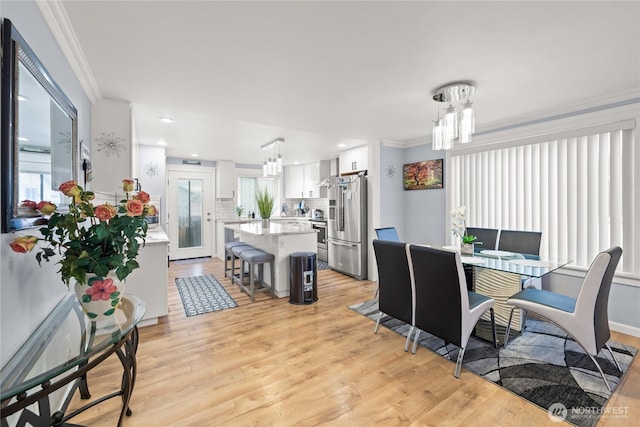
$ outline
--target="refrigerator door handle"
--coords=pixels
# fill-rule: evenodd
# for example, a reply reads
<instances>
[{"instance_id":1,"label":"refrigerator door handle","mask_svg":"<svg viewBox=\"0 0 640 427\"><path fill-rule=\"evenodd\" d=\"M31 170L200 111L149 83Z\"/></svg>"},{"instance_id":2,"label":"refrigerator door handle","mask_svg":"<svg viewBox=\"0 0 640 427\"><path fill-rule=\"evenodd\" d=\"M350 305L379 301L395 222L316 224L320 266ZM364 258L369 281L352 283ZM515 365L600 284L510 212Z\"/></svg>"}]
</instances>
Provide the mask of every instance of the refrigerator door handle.
<instances>
[{"instance_id":1,"label":"refrigerator door handle","mask_svg":"<svg viewBox=\"0 0 640 427\"><path fill-rule=\"evenodd\" d=\"M338 231L344 231L344 190L341 186L337 188L338 194L337 201L338 205L338 209L337 228Z\"/></svg>"},{"instance_id":2,"label":"refrigerator door handle","mask_svg":"<svg viewBox=\"0 0 640 427\"><path fill-rule=\"evenodd\" d=\"M332 240L328 243L334 244L338 246L351 247L357 247L357 244L350 244L334 241Z\"/></svg>"}]
</instances>

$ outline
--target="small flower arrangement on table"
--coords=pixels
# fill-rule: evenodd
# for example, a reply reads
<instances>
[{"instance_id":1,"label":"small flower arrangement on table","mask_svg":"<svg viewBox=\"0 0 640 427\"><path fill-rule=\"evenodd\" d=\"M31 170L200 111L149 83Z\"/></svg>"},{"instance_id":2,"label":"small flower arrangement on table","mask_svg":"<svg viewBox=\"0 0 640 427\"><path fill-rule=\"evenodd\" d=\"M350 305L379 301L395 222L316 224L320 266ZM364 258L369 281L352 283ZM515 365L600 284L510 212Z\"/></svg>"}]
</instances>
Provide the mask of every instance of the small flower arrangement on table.
<instances>
[{"instance_id":1,"label":"small flower arrangement on table","mask_svg":"<svg viewBox=\"0 0 640 427\"><path fill-rule=\"evenodd\" d=\"M466 206L461 206L451 211L451 231L453 235L459 238L462 244L461 249L461 253L473 253L473 243L477 240L477 236L469 235L467 233L465 215Z\"/></svg>"}]
</instances>

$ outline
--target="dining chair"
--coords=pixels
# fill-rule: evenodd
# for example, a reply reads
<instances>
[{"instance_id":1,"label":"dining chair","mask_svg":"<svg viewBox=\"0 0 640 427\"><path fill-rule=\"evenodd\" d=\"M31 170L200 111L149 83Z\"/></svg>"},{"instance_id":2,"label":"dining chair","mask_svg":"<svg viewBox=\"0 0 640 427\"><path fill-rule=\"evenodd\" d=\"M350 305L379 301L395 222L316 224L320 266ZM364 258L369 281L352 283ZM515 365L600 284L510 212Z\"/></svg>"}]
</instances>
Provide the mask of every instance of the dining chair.
<instances>
[{"instance_id":1,"label":"dining chair","mask_svg":"<svg viewBox=\"0 0 640 427\"><path fill-rule=\"evenodd\" d=\"M373 245L376 258L378 273L378 294L379 314L374 329L374 334L378 332L380 322L384 314L405 322L411 327L406 340L404 350L408 351L411 336L414 330L414 301L411 275L407 252L407 244L399 242L388 241L375 239Z\"/></svg>"},{"instance_id":2,"label":"dining chair","mask_svg":"<svg viewBox=\"0 0 640 427\"><path fill-rule=\"evenodd\" d=\"M462 362L469 338L476 324L484 312L490 310L494 347L497 347L497 342L493 309L494 299L467 290L467 285L459 253L420 245L410 245L409 249L411 264L413 268L413 279L415 299L415 310L414 317L416 330L412 352L416 352L420 332L424 331L444 340L446 345L450 343L459 347L454 376L459 379Z\"/></svg>"},{"instance_id":3,"label":"dining chair","mask_svg":"<svg viewBox=\"0 0 640 427\"><path fill-rule=\"evenodd\" d=\"M490 250L495 250L497 242L498 236L498 229L486 228L470 227L466 227L466 234L471 236L475 236L478 238L475 242L474 251L478 252L485 249Z\"/></svg>"},{"instance_id":4,"label":"dining chair","mask_svg":"<svg viewBox=\"0 0 640 427\"><path fill-rule=\"evenodd\" d=\"M610 333L608 321L608 300L610 288L615 270L622 254L622 249L618 247L613 247L598 254L592 263L583 280L578 296L574 298L551 291L528 288L520 291L507 300L507 304L513 305L506 330L504 348L507 346L513 311L518 308L534 312L565 330L583 349L596 366L605 383L607 390L612 391L600 365L595 358L602 348L606 347L614 361L617 368L621 371L620 367L611 349L607 343L610 337Z\"/></svg>"},{"instance_id":5,"label":"dining chair","mask_svg":"<svg viewBox=\"0 0 640 427\"><path fill-rule=\"evenodd\" d=\"M376 228L375 230L377 238L377 239L382 240L392 241L399 242L400 240L395 227L386 227L382 228Z\"/></svg>"},{"instance_id":6,"label":"dining chair","mask_svg":"<svg viewBox=\"0 0 640 427\"><path fill-rule=\"evenodd\" d=\"M541 232L533 231L511 230L500 230L497 246L498 250L512 252L529 255L538 256L540 251L541 238L542 234Z\"/></svg>"}]
</instances>

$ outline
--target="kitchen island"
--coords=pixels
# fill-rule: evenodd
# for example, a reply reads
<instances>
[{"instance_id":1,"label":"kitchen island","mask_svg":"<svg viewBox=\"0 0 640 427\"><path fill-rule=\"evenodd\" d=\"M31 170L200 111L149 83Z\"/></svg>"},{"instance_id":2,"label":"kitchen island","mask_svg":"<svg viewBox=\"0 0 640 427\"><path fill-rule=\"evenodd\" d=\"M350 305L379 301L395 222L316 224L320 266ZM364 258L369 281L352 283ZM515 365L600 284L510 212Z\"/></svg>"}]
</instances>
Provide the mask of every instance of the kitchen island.
<instances>
[{"instance_id":1,"label":"kitchen island","mask_svg":"<svg viewBox=\"0 0 640 427\"><path fill-rule=\"evenodd\" d=\"M275 256L275 283L273 287L275 296L280 297L289 297L289 256L295 252L311 252L316 253L317 247L316 231L307 224L303 223L299 224L281 223L271 221L269 228L263 228L261 222L239 223L231 223L225 224L225 228L233 230L238 236L239 240L270 253ZM268 282L270 275L268 263L265 267L264 276Z\"/></svg>"}]
</instances>

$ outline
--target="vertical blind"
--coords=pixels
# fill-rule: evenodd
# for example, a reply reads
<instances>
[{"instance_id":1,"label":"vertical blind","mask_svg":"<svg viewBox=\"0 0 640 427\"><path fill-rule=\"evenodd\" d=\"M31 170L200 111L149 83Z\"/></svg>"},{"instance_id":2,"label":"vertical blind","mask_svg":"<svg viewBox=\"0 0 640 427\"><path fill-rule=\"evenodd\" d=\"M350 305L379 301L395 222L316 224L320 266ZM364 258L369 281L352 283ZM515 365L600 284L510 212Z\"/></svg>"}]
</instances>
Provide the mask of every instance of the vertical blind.
<instances>
[{"instance_id":1,"label":"vertical blind","mask_svg":"<svg viewBox=\"0 0 640 427\"><path fill-rule=\"evenodd\" d=\"M449 204L451 208L465 205L467 226L536 231L542 231L541 255L554 258L571 259L576 267L587 268L599 252L615 245L623 247L623 256L617 272L640 276L640 172L639 151L634 144L634 120L567 133L503 143L483 151L479 148L458 150L451 153L448 167Z\"/></svg>"},{"instance_id":2,"label":"vertical blind","mask_svg":"<svg viewBox=\"0 0 640 427\"><path fill-rule=\"evenodd\" d=\"M266 188L269 193L274 196L275 202L274 206L279 207L279 187L277 179L272 178L252 177L238 177L238 206L244 207L244 213L247 214L254 212L257 218L261 218L260 217L255 198L257 191L262 191Z\"/></svg>"}]
</instances>

